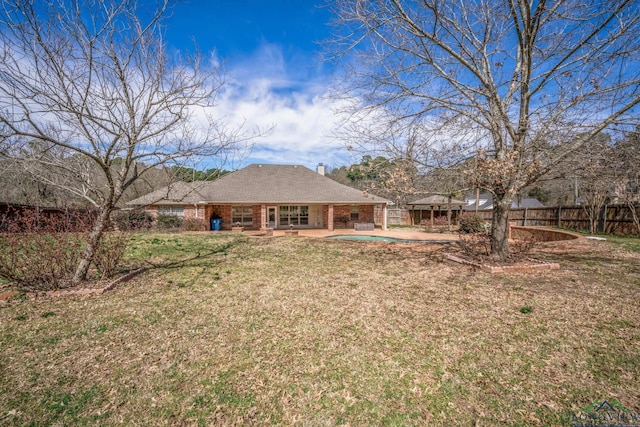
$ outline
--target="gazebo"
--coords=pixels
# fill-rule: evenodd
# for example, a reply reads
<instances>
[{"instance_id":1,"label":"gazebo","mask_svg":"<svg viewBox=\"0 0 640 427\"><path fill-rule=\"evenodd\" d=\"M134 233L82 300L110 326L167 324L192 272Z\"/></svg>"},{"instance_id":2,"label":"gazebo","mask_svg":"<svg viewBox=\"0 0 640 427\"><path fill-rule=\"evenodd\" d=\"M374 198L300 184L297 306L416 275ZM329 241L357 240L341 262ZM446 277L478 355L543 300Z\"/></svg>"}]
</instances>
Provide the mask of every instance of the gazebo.
<instances>
[{"instance_id":1,"label":"gazebo","mask_svg":"<svg viewBox=\"0 0 640 427\"><path fill-rule=\"evenodd\" d=\"M468 204L464 201L440 195L433 195L407 204L407 207L411 214L412 225L424 224L428 221L432 227L434 224L434 218L445 215L449 218L448 213L451 212L451 221L457 220L462 212L462 208Z\"/></svg>"}]
</instances>

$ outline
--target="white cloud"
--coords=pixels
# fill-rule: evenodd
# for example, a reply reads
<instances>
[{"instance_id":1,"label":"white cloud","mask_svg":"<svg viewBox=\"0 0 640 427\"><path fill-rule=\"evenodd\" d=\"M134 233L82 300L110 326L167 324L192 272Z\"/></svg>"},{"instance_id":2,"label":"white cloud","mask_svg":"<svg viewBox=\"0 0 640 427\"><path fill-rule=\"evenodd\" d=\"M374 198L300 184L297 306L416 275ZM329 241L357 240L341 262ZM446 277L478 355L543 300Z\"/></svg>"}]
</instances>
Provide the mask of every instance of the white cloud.
<instances>
[{"instance_id":1,"label":"white cloud","mask_svg":"<svg viewBox=\"0 0 640 427\"><path fill-rule=\"evenodd\" d=\"M317 74L317 66L311 61L286 62L279 46L265 43L255 54L227 65L228 82L216 108L228 122L238 124L244 123L245 129L271 129L266 135L256 140L254 149L250 157L245 163L294 163L313 168L320 162L334 166L349 164L351 155L342 144L332 136L340 120L335 111L336 103L328 97L328 77Z\"/></svg>"}]
</instances>

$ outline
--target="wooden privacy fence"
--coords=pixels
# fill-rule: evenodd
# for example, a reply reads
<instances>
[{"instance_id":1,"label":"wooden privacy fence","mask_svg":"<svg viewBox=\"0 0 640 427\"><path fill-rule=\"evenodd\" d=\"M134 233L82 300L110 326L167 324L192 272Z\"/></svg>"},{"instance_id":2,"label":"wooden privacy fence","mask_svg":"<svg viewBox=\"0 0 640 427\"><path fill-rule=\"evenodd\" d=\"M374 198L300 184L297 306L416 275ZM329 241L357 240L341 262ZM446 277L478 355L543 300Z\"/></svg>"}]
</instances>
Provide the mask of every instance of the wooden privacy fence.
<instances>
[{"instance_id":1,"label":"wooden privacy fence","mask_svg":"<svg viewBox=\"0 0 640 427\"><path fill-rule=\"evenodd\" d=\"M518 208L511 209L509 216L510 222L513 225L558 227L580 231L589 231L589 216L584 206L562 206L560 207ZM638 231L633 221L633 215L628 205L615 204L617 205L606 205L601 209L597 228L598 232L620 235L637 235ZM410 212L405 209L388 209L388 225L411 225ZM479 210L478 214L486 221L491 221L492 215L492 210ZM376 216L376 224L382 224L382 209L377 208L375 212ZM475 214L475 210L464 210L463 215ZM640 212L640 207L635 208Z\"/></svg>"},{"instance_id":2,"label":"wooden privacy fence","mask_svg":"<svg viewBox=\"0 0 640 427\"><path fill-rule=\"evenodd\" d=\"M392 208L388 208L387 213L388 225L403 225L410 221L409 213L406 209Z\"/></svg>"},{"instance_id":3,"label":"wooden privacy fence","mask_svg":"<svg viewBox=\"0 0 640 427\"><path fill-rule=\"evenodd\" d=\"M584 206L562 206L560 207L520 208L510 209L509 219L512 225L536 226L546 226L564 228L580 231L589 231L589 216ZM633 221L633 215L628 205L605 205L600 212L597 228L598 232L620 235L632 235L639 233ZM490 222L492 215L492 210L479 210L478 214ZM473 214L473 211L466 211Z\"/></svg>"},{"instance_id":4,"label":"wooden privacy fence","mask_svg":"<svg viewBox=\"0 0 640 427\"><path fill-rule=\"evenodd\" d=\"M387 208L387 225L407 225L411 224L411 221L409 211L405 209L395 208ZM375 224L381 225L383 222L383 209L379 206L375 206L374 211L374 220Z\"/></svg>"}]
</instances>

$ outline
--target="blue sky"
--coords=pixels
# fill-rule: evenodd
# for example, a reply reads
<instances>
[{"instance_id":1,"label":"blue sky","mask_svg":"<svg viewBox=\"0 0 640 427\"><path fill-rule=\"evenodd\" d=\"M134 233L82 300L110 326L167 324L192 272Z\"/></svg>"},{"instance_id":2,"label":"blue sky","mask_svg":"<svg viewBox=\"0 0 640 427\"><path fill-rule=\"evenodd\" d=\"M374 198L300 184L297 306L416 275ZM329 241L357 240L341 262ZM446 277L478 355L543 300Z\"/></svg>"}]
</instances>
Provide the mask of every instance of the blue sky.
<instances>
[{"instance_id":1,"label":"blue sky","mask_svg":"<svg viewBox=\"0 0 640 427\"><path fill-rule=\"evenodd\" d=\"M318 0L180 0L175 3L171 16L166 22L166 41L170 49L194 50L194 42L203 53L213 53L223 62L228 84L218 106L221 112L232 123L245 123L246 127L273 128L265 136L257 139L251 156L233 167L237 167L252 163L294 163L313 168L320 162L335 167L351 163L351 156L342 145L332 137L337 120L327 95L332 76L332 65L321 60L322 42L330 37L331 29L328 24L331 18L330 11Z\"/></svg>"}]
</instances>

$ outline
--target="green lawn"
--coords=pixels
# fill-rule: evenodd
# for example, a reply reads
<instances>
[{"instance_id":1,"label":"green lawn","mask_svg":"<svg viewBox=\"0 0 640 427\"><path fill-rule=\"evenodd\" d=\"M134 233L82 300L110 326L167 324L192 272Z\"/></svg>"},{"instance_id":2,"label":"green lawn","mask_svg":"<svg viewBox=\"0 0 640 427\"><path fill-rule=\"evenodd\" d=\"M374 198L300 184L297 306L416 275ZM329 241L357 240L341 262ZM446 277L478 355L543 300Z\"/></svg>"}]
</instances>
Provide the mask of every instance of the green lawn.
<instances>
[{"instance_id":1,"label":"green lawn","mask_svg":"<svg viewBox=\"0 0 640 427\"><path fill-rule=\"evenodd\" d=\"M633 252L640 252L640 238L635 237L631 237L615 236L607 235L605 238L614 243L621 245L626 249Z\"/></svg>"},{"instance_id":2,"label":"green lawn","mask_svg":"<svg viewBox=\"0 0 640 427\"><path fill-rule=\"evenodd\" d=\"M149 266L145 273L103 295L65 298L16 298L0 305L0 425L445 425L512 426L569 424L570 415L597 400L617 400L629 410L640 410L640 253L628 250L638 243L574 242L539 247L536 257L562 264L561 271L495 276L441 260L442 245L367 243L298 238L252 238L229 233L151 234L133 236L126 267Z\"/></svg>"}]
</instances>

